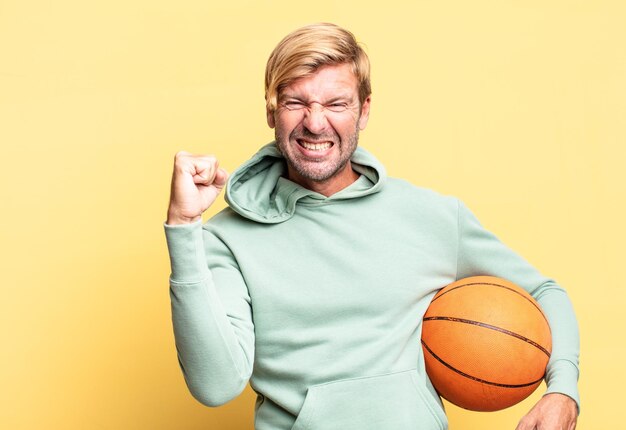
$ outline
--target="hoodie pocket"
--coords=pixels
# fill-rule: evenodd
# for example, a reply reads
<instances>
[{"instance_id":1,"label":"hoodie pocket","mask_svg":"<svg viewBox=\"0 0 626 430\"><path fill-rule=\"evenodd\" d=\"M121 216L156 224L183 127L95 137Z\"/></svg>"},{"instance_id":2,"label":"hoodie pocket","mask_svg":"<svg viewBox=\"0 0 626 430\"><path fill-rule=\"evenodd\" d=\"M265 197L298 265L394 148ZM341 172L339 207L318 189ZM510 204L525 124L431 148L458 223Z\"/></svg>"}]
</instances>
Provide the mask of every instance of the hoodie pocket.
<instances>
[{"instance_id":1,"label":"hoodie pocket","mask_svg":"<svg viewBox=\"0 0 626 430\"><path fill-rule=\"evenodd\" d=\"M291 430L383 430L387 429L400 430L447 430L447 419L440 405L420 382L416 370L410 370L401 372L369 377L341 380L310 387L306 395L305 402Z\"/></svg>"}]
</instances>

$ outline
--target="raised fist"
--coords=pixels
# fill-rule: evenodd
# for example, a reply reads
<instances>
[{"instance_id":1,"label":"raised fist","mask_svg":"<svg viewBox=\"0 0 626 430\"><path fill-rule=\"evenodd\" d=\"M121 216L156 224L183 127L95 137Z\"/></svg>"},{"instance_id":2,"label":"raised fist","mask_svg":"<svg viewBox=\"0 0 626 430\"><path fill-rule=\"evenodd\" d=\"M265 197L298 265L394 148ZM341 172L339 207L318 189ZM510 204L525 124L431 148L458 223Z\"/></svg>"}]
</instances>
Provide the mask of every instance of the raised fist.
<instances>
[{"instance_id":1,"label":"raised fist","mask_svg":"<svg viewBox=\"0 0 626 430\"><path fill-rule=\"evenodd\" d=\"M175 155L174 168L172 178L170 200L166 224L171 225L193 223L200 219L203 212L207 210L214 202L226 183L228 176L226 171L218 167L218 161L214 156L204 155L195 155L181 150Z\"/></svg>"}]
</instances>

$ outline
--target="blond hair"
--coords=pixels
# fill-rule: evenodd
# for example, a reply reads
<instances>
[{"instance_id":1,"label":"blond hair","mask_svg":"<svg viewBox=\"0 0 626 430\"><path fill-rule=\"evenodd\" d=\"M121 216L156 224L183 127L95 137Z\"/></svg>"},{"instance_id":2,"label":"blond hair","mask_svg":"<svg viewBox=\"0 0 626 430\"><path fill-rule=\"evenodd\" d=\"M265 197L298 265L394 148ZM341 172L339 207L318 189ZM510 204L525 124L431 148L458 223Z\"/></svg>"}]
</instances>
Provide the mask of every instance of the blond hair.
<instances>
[{"instance_id":1,"label":"blond hair","mask_svg":"<svg viewBox=\"0 0 626 430\"><path fill-rule=\"evenodd\" d=\"M358 43L352 33L334 24L326 23L317 23L300 28L287 35L276 47L269 57L266 67L265 78L265 98L268 111L272 112L276 111L280 91L297 79L312 75L322 66L347 63L351 65L358 82L359 101L361 105L371 93L370 78L370 65L367 55Z\"/></svg>"}]
</instances>

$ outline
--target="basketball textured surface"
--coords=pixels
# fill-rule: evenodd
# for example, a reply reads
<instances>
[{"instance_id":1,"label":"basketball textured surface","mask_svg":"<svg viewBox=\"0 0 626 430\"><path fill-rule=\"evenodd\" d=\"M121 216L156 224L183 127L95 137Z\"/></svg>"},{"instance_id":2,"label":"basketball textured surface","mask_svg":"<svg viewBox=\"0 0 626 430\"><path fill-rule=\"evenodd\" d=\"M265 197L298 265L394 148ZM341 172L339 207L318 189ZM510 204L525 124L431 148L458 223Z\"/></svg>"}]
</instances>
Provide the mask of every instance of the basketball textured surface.
<instances>
[{"instance_id":1,"label":"basketball textured surface","mask_svg":"<svg viewBox=\"0 0 626 430\"><path fill-rule=\"evenodd\" d=\"M549 324L537 302L522 288L504 279L486 276L478 276L459 280L445 287L435 295L423 319L422 342L427 373L439 394L452 403L466 409L478 411L495 411L514 405L529 396L540 384L544 376L552 345Z\"/></svg>"}]
</instances>

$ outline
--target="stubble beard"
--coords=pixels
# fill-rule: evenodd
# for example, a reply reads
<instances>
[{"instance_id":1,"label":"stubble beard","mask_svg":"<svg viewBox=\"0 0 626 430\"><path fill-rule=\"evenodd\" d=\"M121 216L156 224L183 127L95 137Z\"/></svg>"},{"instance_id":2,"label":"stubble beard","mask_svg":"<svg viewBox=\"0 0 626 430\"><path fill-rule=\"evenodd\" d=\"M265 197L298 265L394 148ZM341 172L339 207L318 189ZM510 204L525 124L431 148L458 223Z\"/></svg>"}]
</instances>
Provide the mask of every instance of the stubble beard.
<instances>
[{"instance_id":1,"label":"stubble beard","mask_svg":"<svg viewBox=\"0 0 626 430\"><path fill-rule=\"evenodd\" d=\"M323 183L330 180L342 171L350 160L358 145L359 129L357 125L353 134L349 135L347 140L343 141L336 134L330 135L318 135L311 133L305 129L292 131L289 137L285 138L277 128L275 134L275 138L278 149L285 158L288 166L304 179L319 183ZM315 140L325 140L332 141L334 147L338 147L339 153L338 157L330 159L316 160L304 157L295 147L299 138Z\"/></svg>"}]
</instances>

